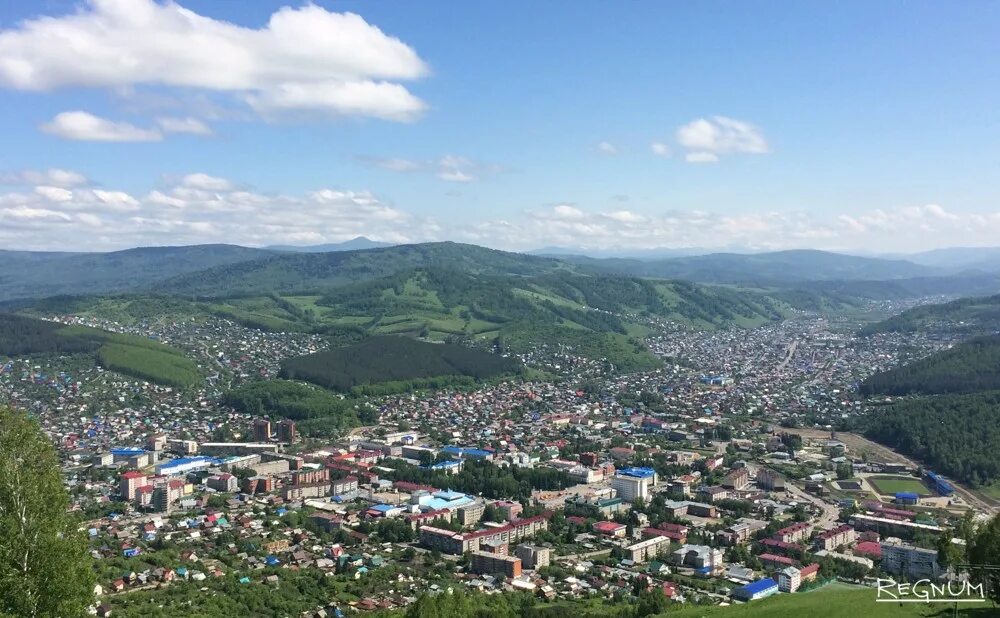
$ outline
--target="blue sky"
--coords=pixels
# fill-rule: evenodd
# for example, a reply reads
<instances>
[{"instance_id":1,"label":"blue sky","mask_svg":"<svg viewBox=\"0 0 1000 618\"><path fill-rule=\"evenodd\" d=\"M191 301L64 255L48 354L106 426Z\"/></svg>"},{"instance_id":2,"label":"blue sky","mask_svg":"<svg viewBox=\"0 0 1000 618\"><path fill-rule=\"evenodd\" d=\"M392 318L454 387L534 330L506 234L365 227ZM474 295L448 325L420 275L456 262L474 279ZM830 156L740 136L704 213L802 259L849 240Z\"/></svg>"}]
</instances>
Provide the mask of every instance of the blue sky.
<instances>
[{"instance_id":1,"label":"blue sky","mask_svg":"<svg viewBox=\"0 0 1000 618\"><path fill-rule=\"evenodd\" d=\"M110 249L136 245L217 242L252 244L332 242L361 234L394 242L451 239L510 249L565 245L599 248L705 247L818 248L879 252L917 250L950 245L990 245L1000 236L1000 8L996 3L580 2L322 2L302 4L181 1L180 7L143 0L103 0L92 2L4 3L0 8L0 123L5 145L0 157L0 245L6 248ZM268 28L272 15L290 17L286 28Z\"/></svg>"}]
</instances>

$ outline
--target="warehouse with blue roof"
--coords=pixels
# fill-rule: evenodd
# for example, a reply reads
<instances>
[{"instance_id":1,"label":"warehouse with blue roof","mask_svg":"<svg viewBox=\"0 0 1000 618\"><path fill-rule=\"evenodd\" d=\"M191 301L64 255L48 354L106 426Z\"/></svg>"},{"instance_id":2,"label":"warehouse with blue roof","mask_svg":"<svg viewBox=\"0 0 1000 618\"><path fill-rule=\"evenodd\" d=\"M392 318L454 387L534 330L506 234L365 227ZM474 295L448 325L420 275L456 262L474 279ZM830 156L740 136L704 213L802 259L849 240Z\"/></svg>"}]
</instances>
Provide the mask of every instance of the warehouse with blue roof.
<instances>
[{"instance_id":1,"label":"warehouse with blue roof","mask_svg":"<svg viewBox=\"0 0 1000 618\"><path fill-rule=\"evenodd\" d=\"M779 589L778 583L773 578L765 578L746 585L733 591L732 595L734 598L748 602L754 600L765 598L777 593Z\"/></svg>"},{"instance_id":2,"label":"warehouse with blue roof","mask_svg":"<svg viewBox=\"0 0 1000 618\"><path fill-rule=\"evenodd\" d=\"M192 457L183 457L159 464L156 468L159 475L174 475L185 474L192 471L205 469L223 464L222 460L214 458L202 456L196 456Z\"/></svg>"}]
</instances>

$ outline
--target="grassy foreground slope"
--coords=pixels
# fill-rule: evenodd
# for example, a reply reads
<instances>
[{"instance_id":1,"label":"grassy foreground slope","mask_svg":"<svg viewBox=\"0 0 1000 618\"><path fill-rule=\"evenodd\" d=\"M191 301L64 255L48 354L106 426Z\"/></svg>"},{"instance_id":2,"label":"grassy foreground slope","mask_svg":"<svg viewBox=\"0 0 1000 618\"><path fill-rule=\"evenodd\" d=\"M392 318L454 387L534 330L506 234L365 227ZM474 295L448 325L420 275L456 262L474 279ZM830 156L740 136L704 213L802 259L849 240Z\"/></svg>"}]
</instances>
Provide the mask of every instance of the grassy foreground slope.
<instances>
[{"instance_id":1,"label":"grassy foreground slope","mask_svg":"<svg viewBox=\"0 0 1000 618\"><path fill-rule=\"evenodd\" d=\"M197 365L180 351L149 339L79 326L69 326L14 314L0 314L0 355L11 356L54 355L84 354L91 356L105 368L138 378L166 385L182 387L198 382L199 376Z\"/></svg>"},{"instance_id":2,"label":"grassy foreground slope","mask_svg":"<svg viewBox=\"0 0 1000 618\"><path fill-rule=\"evenodd\" d=\"M877 603L875 589L847 589L837 584L831 584L824 588L809 592L790 594L782 594L746 604L725 607L715 606L708 607L690 606L661 615L673 618L886 618L945 617L953 615L953 606L942 604L903 603ZM990 602L971 604L958 610L958 615L973 618L995 615Z\"/></svg>"}]
</instances>

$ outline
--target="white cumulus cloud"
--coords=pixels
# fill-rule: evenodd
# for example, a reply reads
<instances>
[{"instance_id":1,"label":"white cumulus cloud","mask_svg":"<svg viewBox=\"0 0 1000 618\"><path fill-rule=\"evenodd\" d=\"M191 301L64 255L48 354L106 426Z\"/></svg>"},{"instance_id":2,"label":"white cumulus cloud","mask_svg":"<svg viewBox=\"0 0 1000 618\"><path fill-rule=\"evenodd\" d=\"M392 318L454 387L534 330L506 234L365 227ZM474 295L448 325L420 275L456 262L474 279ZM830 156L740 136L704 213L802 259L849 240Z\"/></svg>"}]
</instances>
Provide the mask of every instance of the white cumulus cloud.
<instances>
[{"instance_id":1,"label":"white cumulus cloud","mask_svg":"<svg viewBox=\"0 0 1000 618\"><path fill-rule=\"evenodd\" d=\"M337 116L368 116L400 121L413 120L427 107L398 82L427 76L429 68L411 47L352 13L335 13L313 4L278 9L261 28L250 28L206 17L173 2L158 3L152 0L91 0L69 15L28 19L0 33L0 85L24 91L46 91L69 87L126 88L140 86L162 86L232 93L261 112L314 111Z\"/></svg>"},{"instance_id":2,"label":"white cumulus cloud","mask_svg":"<svg viewBox=\"0 0 1000 618\"><path fill-rule=\"evenodd\" d=\"M618 148L613 144L607 141L601 141L597 147L599 152L606 155L611 156L616 156L619 152Z\"/></svg>"},{"instance_id":3,"label":"white cumulus cloud","mask_svg":"<svg viewBox=\"0 0 1000 618\"><path fill-rule=\"evenodd\" d=\"M652 153L658 156L665 157L670 156L671 152L670 147L666 144L662 142L651 142L650 148Z\"/></svg>"},{"instance_id":4,"label":"white cumulus cloud","mask_svg":"<svg viewBox=\"0 0 1000 618\"><path fill-rule=\"evenodd\" d=\"M17 172L0 174L0 184L9 185L40 185L63 188L89 185L89 179L83 174L69 170L54 168L44 170L24 170Z\"/></svg>"},{"instance_id":5,"label":"white cumulus cloud","mask_svg":"<svg viewBox=\"0 0 1000 618\"><path fill-rule=\"evenodd\" d=\"M715 116L709 119L699 118L678 128L676 136L677 142L688 151L685 159L689 162L696 163L717 162L721 155L737 153L750 154L763 154L769 152L769 146L760 129L752 124L723 116Z\"/></svg>"},{"instance_id":6,"label":"white cumulus cloud","mask_svg":"<svg viewBox=\"0 0 1000 618\"><path fill-rule=\"evenodd\" d=\"M83 111L71 111L58 114L50 121L41 125L41 129L48 134L65 139L84 141L113 142L148 142L161 140L163 136L158 130L140 128L128 123L111 121Z\"/></svg>"},{"instance_id":7,"label":"white cumulus cloud","mask_svg":"<svg viewBox=\"0 0 1000 618\"><path fill-rule=\"evenodd\" d=\"M203 136L212 135L212 129L205 123L197 118L189 117L160 117L156 119L158 127L165 133L175 133L197 135Z\"/></svg>"}]
</instances>

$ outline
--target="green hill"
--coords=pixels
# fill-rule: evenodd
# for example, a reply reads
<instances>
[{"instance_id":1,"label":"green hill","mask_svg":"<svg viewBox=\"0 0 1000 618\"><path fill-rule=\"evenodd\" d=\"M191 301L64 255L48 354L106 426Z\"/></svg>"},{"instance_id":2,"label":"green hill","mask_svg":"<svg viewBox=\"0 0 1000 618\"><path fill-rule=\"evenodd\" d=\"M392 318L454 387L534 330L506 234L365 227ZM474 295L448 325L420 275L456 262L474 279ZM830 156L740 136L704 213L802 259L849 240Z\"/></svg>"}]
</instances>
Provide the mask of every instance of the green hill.
<instances>
[{"instance_id":1,"label":"green hill","mask_svg":"<svg viewBox=\"0 0 1000 618\"><path fill-rule=\"evenodd\" d=\"M1000 459L995 455L1000 449L1000 390L973 394L923 397L898 402L888 406L877 406L872 409L865 433L868 437L893 449L917 459L937 471L975 486L990 484L1000 479Z\"/></svg>"},{"instance_id":2,"label":"green hill","mask_svg":"<svg viewBox=\"0 0 1000 618\"><path fill-rule=\"evenodd\" d=\"M443 386L457 379L467 378L478 380L519 372L521 366L517 361L487 352L458 345L428 343L405 337L382 336L368 338L356 344L332 349L286 360L282 364L281 374L283 378L303 380L342 392L346 392L362 387L391 383L401 387L424 386Z\"/></svg>"},{"instance_id":3,"label":"green hill","mask_svg":"<svg viewBox=\"0 0 1000 618\"><path fill-rule=\"evenodd\" d=\"M605 359L625 371L654 368L659 362L642 348L643 321L656 316L697 328L748 327L782 319L789 306L765 294L721 286L707 286L679 281L655 281L612 275L579 273L559 261L448 243L326 254L300 254L224 267L220 270L245 272L220 285L214 277L230 277L222 272L209 277L203 273L183 276L183 288L202 290L201 285L232 294L204 296L199 300L186 300L181 294L89 298L53 298L35 303L31 310L43 313L96 315L129 323L161 316L221 316L251 327L274 331L297 331L325 333L344 343L373 335L408 335L438 341L474 341L481 345L497 344L506 351L525 352L553 347L594 359ZM316 289L303 291L306 281ZM274 283L287 274L288 281ZM170 286L182 286L179 279Z\"/></svg>"},{"instance_id":4,"label":"green hill","mask_svg":"<svg viewBox=\"0 0 1000 618\"><path fill-rule=\"evenodd\" d=\"M184 387L199 381L198 366L179 351L149 339L78 326L69 326L14 314L0 314L0 355L10 356L46 356L80 354L91 356L105 368L138 378L166 385Z\"/></svg>"},{"instance_id":5,"label":"green hill","mask_svg":"<svg viewBox=\"0 0 1000 618\"><path fill-rule=\"evenodd\" d=\"M215 298L236 295L256 295L274 292L316 292L351 283L381 278L417 268L447 268L474 274L522 276L567 270L571 267L560 261L451 242L406 245L351 251L276 254L257 260L210 268L170 279L156 286L157 291L196 297Z\"/></svg>"},{"instance_id":6,"label":"green hill","mask_svg":"<svg viewBox=\"0 0 1000 618\"><path fill-rule=\"evenodd\" d=\"M1000 389L1000 334L975 338L916 362L873 375L863 382L860 387L861 393L867 395L883 394L890 395L966 393Z\"/></svg>"}]
</instances>

